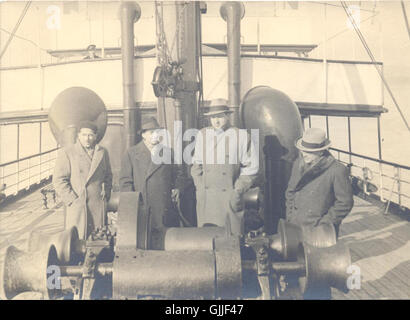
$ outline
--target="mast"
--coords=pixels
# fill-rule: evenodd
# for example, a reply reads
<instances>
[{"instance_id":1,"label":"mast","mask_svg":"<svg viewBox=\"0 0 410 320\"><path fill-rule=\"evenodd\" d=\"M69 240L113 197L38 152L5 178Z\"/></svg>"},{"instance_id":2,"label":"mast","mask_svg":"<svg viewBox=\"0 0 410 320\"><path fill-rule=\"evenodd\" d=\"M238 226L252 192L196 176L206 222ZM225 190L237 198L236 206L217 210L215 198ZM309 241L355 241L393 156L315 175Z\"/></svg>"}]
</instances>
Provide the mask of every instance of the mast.
<instances>
[{"instance_id":1,"label":"mast","mask_svg":"<svg viewBox=\"0 0 410 320\"><path fill-rule=\"evenodd\" d=\"M154 74L154 91L158 98L157 114L159 123L170 132L174 151L178 151L173 142L182 140L181 134L187 129L197 127L198 109L199 73L200 43L200 2L183 2L155 2L155 12L157 32L157 48L158 66ZM186 167L182 160L182 154L176 153L176 163ZM174 132L176 121L182 121L182 129Z\"/></svg>"},{"instance_id":2,"label":"mast","mask_svg":"<svg viewBox=\"0 0 410 320\"><path fill-rule=\"evenodd\" d=\"M243 3L228 1L223 4L220 8L220 15L227 23L227 45L228 67L228 107L233 111L232 116L232 124L237 127L241 126L239 111L240 101L240 79L241 59L240 55L241 45L240 41L241 31L240 26L241 20L244 16L245 10Z\"/></svg>"},{"instance_id":3,"label":"mast","mask_svg":"<svg viewBox=\"0 0 410 320\"><path fill-rule=\"evenodd\" d=\"M135 90L134 67L134 25L139 19L141 14L141 10L138 4L134 2L123 2L120 7L121 33L122 68L123 80L123 97L124 119L125 144L126 148L133 146L136 142L137 127L139 123L139 116L135 101Z\"/></svg>"}]
</instances>

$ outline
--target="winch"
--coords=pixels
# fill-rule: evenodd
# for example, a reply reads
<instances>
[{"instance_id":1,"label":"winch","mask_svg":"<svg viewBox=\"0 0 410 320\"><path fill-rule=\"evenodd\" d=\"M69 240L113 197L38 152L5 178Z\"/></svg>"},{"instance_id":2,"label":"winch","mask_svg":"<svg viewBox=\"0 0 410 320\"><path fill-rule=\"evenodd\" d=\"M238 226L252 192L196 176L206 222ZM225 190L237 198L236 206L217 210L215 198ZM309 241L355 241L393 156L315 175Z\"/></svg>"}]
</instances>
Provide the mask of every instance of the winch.
<instances>
[{"instance_id":1,"label":"winch","mask_svg":"<svg viewBox=\"0 0 410 320\"><path fill-rule=\"evenodd\" d=\"M221 227L187 228L169 228L162 231L163 251L155 247L159 242L151 242L152 235L147 228L148 224L142 225L141 219L146 213L139 193L120 193L117 222L118 234L112 234L110 225L96 231L86 240L79 240L76 227L53 235L34 233L30 236L27 253L12 246L8 247L2 269L1 298L11 299L23 292L30 291L41 292L46 299L66 298L81 299L106 298L123 299L236 299L249 297L248 288L256 285L250 282L257 280L259 289L258 294L261 299L278 299L282 297L281 278L292 276L299 279L301 293L331 287L347 292L347 270L351 263L348 249L342 244L336 243L335 230L331 225L322 225L313 229L301 228L283 220L279 222L278 233L270 235L255 230L243 236L231 236Z\"/></svg>"}]
</instances>

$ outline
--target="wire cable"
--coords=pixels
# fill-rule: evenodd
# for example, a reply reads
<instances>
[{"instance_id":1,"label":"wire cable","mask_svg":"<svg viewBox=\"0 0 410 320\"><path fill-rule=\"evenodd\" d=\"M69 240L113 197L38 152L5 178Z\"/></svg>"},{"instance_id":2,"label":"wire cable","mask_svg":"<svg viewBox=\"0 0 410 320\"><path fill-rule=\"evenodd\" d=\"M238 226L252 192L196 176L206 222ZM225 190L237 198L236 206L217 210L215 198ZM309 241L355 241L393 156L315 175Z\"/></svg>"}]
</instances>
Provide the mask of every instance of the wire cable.
<instances>
[{"instance_id":1,"label":"wire cable","mask_svg":"<svg viewBox=\"0 0 410 320\"><path fill-rule=\"evenodd\" d=\"M402 9L405 22L407 31L409 38L410 40L410 29L408 20L406 10L405 5L403 1L401 1L401 5Z\"/></svg>"},{"instance_id":2,"label":"wire cable","mask_svg":"<svg viewBox=\"0 0 410 320\"><path fill-rule=\"evenodd\" d=\"M19 39L22 40L26 41L32 44L41 50L47 52L47 49L43 48L38 44L32 40L28 39L18 35L14 34L14 37ZM0 31L2 31L10 35L13 33L5 29L0 27Z\"/></svg>"},{"instance_id":3,"label":"wire cable","mask_svg":"<svg viewBox=\"0 0 410 320\"><path fill-rule=\"evenodd\" d=\"M26 4L22 11L22 12L17 22L12 31L10 36L7 41L3 49L0 54L0 60L1 60L8 47L16 33L28 10L31 4L31 1L30 1L26 3Z\"/></svg>"},{"instance_id":4,"label":"wire cable","mask_svg":"<svg viewBox=\"0 0 410 320\"><path fill-rule=\"evenodd\" d=\"M398 103L393 94L388 83L380 69L378 67L375 59L364 37L358 27L355 21L355 20L349 11L345 2L346 1L341 1L342 6L351 22L357 34L365 49L372 61L374 66L375 67L385 86L389 94L392 99L394 104L400 115L408 130L410 131L410 127L403 114Z\"/></svg>"}]
</instances>

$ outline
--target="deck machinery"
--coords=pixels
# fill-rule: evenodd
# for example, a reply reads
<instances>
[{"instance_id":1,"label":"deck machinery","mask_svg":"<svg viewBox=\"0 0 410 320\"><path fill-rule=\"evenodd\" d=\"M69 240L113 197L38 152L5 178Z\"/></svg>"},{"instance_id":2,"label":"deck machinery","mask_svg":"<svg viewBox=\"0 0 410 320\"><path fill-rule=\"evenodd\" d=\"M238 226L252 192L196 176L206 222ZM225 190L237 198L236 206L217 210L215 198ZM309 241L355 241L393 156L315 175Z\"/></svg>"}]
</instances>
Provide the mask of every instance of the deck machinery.
<instances>
[{"instance_id":1,"label":"deck machinery","mask_svg":"<svg viewBox=\"0 0 410 320\"><path fill-rule=\"evenodd\" d=\"M118 235L112 235L108 226L98 230L86 240L79 240L76 227L54 235L32 234L29 241L29 251L24 252L11 245L7 250L2 270L1 298L12 299L22 292L31 291L39 292L47 299L67 298L82 299L100 299L104 298L125 299L233 299L247 298L276 299L283 297L282 276L299 279L300 292L305 295L310 291L332 287L346 292L350 257L348 249L342 244L336 242L334 229L327 225L314 229L304 229L280 220L277 234L271 235L256 231L240 237L230 236L222 227L196 228L168 228L164 234L164 251L149 247L149 231L138 223L145 209L137 193L121 193L118 211Z\"/></svg>"}]
</instances>

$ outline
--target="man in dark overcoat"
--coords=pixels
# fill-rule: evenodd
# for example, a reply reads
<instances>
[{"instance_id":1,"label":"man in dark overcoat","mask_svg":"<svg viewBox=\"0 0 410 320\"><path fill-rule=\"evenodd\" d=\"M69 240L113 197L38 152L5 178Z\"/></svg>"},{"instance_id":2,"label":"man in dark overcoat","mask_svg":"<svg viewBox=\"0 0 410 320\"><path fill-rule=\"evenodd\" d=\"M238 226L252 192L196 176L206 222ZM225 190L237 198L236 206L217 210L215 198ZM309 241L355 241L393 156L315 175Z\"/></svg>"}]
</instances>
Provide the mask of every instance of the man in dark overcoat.
<instances>
[{"instance_id":1,"label":"man in dark overcoat","mask_svg":"<svg viewBox=\"0 0 410 320\"><path fill-rule=\"evenodd\" d=\"M74 145L69 145L61 149L57 158L54 170L53 179L53 184L57 194L59 195L66 207L65 229L70 229L73 225L77 227L80 239L85 239L97 228L105 224L105 207L104 202L108 201L110 197L112 185L112 174L110 162L107 150L96 144L97 136L97 127L93 122L85 121L79 125L79 130L77 140Z\"/></svg>"},{"instance_id":2,"label":"man in dark overcoat","mask_svg":"<svg viewBox=\"0 0 410 320\"><path fill-rule=\"evenodd\" d=\"M149 229L151 233L151 245L157 249L163 247L162 238L163 232L166 227L179 227L179 221L178 213L172 201L179 196L182 172L172 161L172 154L171 149L161 143L161 135L157 133L161 128L154 117L151 117L142 122L140 133L142 137L142 141L128 149L123 157L120 175L120 192L141 192L144 204L148 211Z\"/></svg>"},{"instance_id":3,"label":"man in dark overcoat","mask_svg":"<svg viewBox=\"0 0 410 320\"><path fill-rule=\"evenodd\" d=\"M297 140L295 144L300 151L300 155L294 162L291 175L286 192L286 217L288 221L297 225L303 228L307 228L314 232L315 228L322 224L328 224L334 226L336 233L336 237L338 237L339 227L342 221L348 214L351 210L353 206L353 194L348 169L334 158L328 150L331 144L323 130L316 128L309 128L304 132L303 137ZM296 299L331 299L331 292L330 287L322 287L307 291L302 296L298 290L294 291ZM287 276L285 281L287 282L287 293L298 287L298 278L294 276Z\"/></svg>"},{"instance_id":4,"label":"man in dark overcoat","mask_svg":"<svg viewBox=\"0 0 410 320\"><path fill-rule=\"evenodd\" d=\"M286 193L286 212L287 220L298 225L303 226L315 227L323 223L332 224L335 228L337 236L342 221L348 214L351 210L353 206L353 195L351 183L349 177L348 169L334 158L328 150L332 143L327 139L324 131L317 128L310 128L305 131L302 138L296 140L296 146L300 151L300 157L294 162L290 179Z\"/></svg>"}]
</instances>

